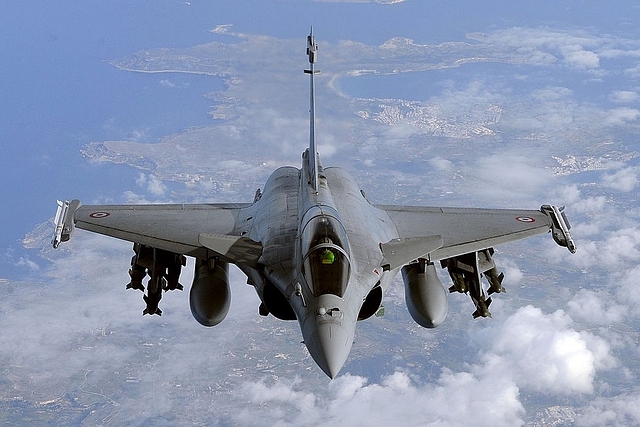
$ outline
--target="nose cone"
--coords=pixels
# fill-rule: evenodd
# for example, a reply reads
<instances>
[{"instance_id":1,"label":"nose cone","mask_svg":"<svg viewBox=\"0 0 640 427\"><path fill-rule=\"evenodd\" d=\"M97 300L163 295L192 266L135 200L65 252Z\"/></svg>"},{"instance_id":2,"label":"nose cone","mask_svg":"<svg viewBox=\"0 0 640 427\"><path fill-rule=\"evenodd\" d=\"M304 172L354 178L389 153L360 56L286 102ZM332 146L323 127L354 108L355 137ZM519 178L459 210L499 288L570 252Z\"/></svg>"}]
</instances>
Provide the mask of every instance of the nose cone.
<instances>
[{"instance_id":1,"label":"nose cone","mask_svg":"<svg viewBox=\"0 0 640 427\"><path fill-rule=\"evenodd\" d=\"M326 325L320 325L312 335L307 347L311 355L320 368L332 379L335 378L343 366L350 352L353 339L351 335L347 333L341 325L324 324Z\"/></svg>"},{"instance_id":2,"label":"nose cone","mask_svg":"<svg viewBox=\"0 0 640 427\"><path fill-rule=\"evenodd\" d=\"M344 311L340 305L341 299L332 295L327 295L318 298L315 310L309 313L303 329L303 334L307 348L317 365L332 379L336 377L343 366L350 352L353 342L355 331L355 320L346 316Z\"/></svg>"}]
</instances>

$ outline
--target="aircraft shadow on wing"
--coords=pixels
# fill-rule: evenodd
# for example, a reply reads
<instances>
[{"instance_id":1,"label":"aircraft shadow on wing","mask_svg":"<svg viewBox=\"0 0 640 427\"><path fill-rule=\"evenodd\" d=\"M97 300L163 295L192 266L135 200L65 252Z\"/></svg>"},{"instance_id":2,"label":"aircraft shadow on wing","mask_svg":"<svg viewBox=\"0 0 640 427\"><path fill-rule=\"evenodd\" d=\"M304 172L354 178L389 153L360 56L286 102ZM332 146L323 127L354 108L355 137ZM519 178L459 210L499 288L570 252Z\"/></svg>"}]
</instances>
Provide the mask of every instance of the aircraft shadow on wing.
<instances>
[{"instance_id":1,"label":"aircraft shadow on wing","mask_svg":"<svg viewBox=\"0 0 640 427\"><path fill-rule=\"evenodd\" d=\"M557 243L575 252L569 224L562 208L544 204L539 210L521 210L372 205L351 176L339 167L323 168L316 150L314 79L318 48L312 32L307 38L308 73L310 80L310 143L303 155L302 168L280 167L270 176L263 189L256 192L253 202L242 204L85 205L76 200L58 202L53 247L69 239L75 227L133 242L134 255L131 262L129 288L141 290L146 304L143 314L160 315L159 303L164 292L183 288L178 279L188 256L196 257L195 273L190 292L190 308L195 319L204 326L215 326L224 319L230 307L229 264L234 264L245 274L261 300L259 314L299 322L305 344L316 363L331 379L336 376L348 357L354 338L357 321L383 314L383 294L400 271L404 282L407 307L412 318L423 327L434 328L444 321L448 311L447 292L436 275L436 265L447 270L454 284L447 290L469 294L475 306L473 318L490 316L491 294L504 292L503 279L492 258L495 245L550 232ZM146 288L142 281L148 276Z\"/></svg>"}]
</instances>

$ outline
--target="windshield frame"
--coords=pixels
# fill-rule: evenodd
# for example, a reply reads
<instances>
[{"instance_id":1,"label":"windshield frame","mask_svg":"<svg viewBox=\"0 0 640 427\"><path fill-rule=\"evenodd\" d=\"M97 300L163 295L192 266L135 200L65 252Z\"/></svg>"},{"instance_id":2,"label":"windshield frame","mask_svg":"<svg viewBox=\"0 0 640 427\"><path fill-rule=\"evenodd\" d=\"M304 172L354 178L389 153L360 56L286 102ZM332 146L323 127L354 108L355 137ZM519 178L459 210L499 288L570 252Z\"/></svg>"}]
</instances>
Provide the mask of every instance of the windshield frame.
<instances>
[{"instance_id":1,"label":"windshield frame","mask_svg":"<svg viewBox=\"0 0 640 427\"><path fill-rule=\"evenodd\" d=\"M351 262L346 231L339 219L332 215L321 212L311 218L306 224L301 236L302 274L308 286L314 295L332 294L343 297L350 279L351 267Z\"/></svg>"}]
</instances>

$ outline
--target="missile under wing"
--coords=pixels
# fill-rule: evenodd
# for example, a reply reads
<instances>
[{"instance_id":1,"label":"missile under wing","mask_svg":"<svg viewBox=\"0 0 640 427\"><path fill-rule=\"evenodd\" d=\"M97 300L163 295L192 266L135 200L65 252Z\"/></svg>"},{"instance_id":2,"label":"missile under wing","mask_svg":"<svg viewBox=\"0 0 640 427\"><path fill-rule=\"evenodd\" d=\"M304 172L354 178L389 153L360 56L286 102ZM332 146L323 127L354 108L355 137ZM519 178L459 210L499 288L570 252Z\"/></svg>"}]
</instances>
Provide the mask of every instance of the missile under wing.
<instances>
[{"instance_id":1,"label":"missile under wing","mask_svg":"<svg viewBox=\"0 0 640 427\"><path fill-rule=\"evenodd\" d=\"M258 310L261 315L299 322L305 344L318 366L333 379L342 368L351 350L357 322L382 313L384 293L398 273L402 272L408 311L418 324L432 329L444 321L448 311L447 294L436 273L437 268L446 268L452 281L449 291L469 294L474 305L473 317L490 317L491 294L503 292L503 278L493 259L495 245L550 232L557 243L575 253L575 246L567 219L561 208L545 205L536 210L389 206L371 204L352 177L344 169L322 166L316 149L315 130L314 64L317 60L317 45L312 34L307 39L310 86L310 147L304 152L301 167L282 167L273 172L262 189L256 192L252 202L241 204L83 205L77 200L59 203L53 240L54 247L69 239L75 227L132 242L134 253L129 271L131 280L125 287L143 292L144 314L161 315L160 302L166 292L183 289L178 280L187 256L195 258L195 274L190 290L190 308L195 319L204 326L215 326L225 318L230 304L229 264L234 264L245 274L261 300Z\"/></svg>"}]
</instances>

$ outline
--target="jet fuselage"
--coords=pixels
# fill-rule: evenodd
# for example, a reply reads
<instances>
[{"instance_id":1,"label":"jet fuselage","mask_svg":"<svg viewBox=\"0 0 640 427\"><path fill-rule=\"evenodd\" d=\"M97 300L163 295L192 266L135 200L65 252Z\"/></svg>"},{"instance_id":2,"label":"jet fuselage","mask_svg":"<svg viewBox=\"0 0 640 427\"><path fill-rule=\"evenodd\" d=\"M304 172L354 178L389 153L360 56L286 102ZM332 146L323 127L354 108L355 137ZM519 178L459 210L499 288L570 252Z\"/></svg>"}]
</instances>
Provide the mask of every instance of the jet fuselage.
<instances>
[{"instance_id":1,"label":"jet fuselage","mask_svg":"<svg viewBox=\"0 0 640 427\"><path fill-rule=\"evenodd\" d=\"M255 287L267 310L278 317L292 319L278 314L282 307L269 307L269 302L277 306L271 287L277 288L280 305L286 300L299 322L306 345L315 361L333 379L347 358L354 338L356 321L370 316L381 306L383 292L399 270L383 271L383 255L379 245L398 236L395 227L385 212L371 205L350 175L340 168L320 169L317 191L308 181L309 173L305 166L309 163L303 160L303 168L281 167L273 173L253 205L244 209L244 228L236 231L263 244L263 251L256 268L242 268Z\"/></svg>"}]
</instances>

